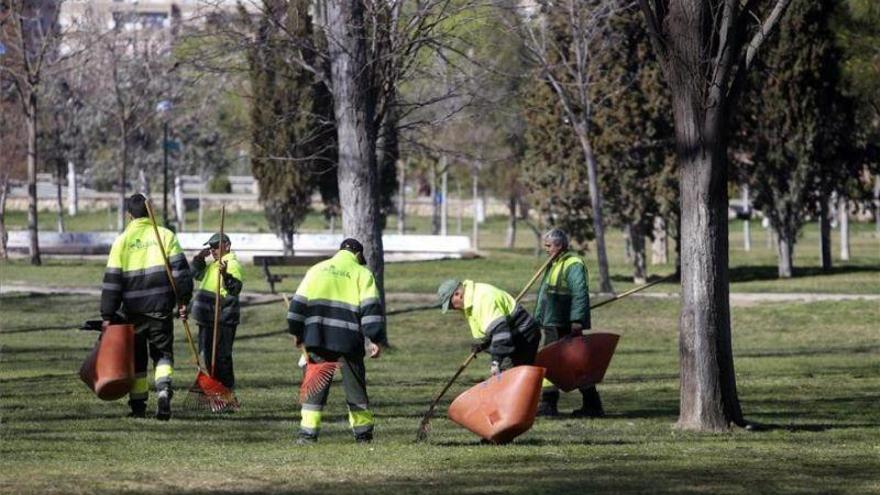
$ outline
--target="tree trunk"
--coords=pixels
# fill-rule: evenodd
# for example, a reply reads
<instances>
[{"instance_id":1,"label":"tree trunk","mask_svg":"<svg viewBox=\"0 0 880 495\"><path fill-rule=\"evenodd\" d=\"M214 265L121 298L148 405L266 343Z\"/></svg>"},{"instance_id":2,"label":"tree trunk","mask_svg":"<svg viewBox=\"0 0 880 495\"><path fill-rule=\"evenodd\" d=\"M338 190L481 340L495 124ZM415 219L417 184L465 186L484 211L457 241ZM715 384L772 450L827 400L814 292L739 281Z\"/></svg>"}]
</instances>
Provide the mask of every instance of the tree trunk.
<instances>
[{"instance_id":1,"label":"tree trunk","mask_svg":"<svg viewBox=\"0 0 880 495\"><path fill-rule=\"evenodd\" d=\"M516 212L517 198L515 194L511 194L508 198L508 223L506 237L506 245L507 249L513 249L515 245L517 220Z\"/></svg>"},{"instance_id":2,"label":"tree trunk","mask_svg":"<svg viewBox=\"0 0 880 495\"><path fill-rule=\"evenodd\" d=\"M820 200L819 208L820 232L820 247L821 267L823 271L827 271L832 268L831 247L831 222L829 208L829 199L824 195Z\"/></svg>"},{"instance_id":3,"label":"tree trunk","mask_svg":"<svg viewBox=\"0 0 880 495\"><path fill-rule=\"evenodd\" d=\"M577 131L588 171L589 188L596 246L599 269L599 292L613 293L605 244L605 235L602 208L602 200L598 182L598 176L597 165L591 144L586 135L585 126L583 123Z\"/></svg>"},{"instance_id":4,"label":"tree trunk","mask_svg":"<svg viewBox=\"0 0 880 495\"><path fill-rule=\"evenodd\" d=\"M778 274L779 278L791 278L793 275L793 258L794 236L784 234L780 232L777 238L778 266Z\"/></svg>"},{"instance_id":5,"label":"tree trunk","mask_svg":"<svg viewBox=\"0 0 880 495\"><path fill-rule=\"evenodd\" d=\"M78 211L78 190L75 165L72 161L68 161L68 172L67 176L68 184L68 215L73 216L77 215Z\"/></svg>"},{"instance_id":6,"label":"tree trunk","mask_svg":"<svg viewBox=\"0 0 880 495\"><path fill-rule=\"evenodd\" d=\"M875 182L873 192L874 203L875 209L874 208L875 222L875 230L878 235L880 235L880 174L875 177Z\"/></svg>"},{"instance_id":7,"label":"tree trunk","mask_svg":"<svg viewBox=\"0 0 880 495\"><path fill-rule=\"evenodd\" d=\"M60 160L56 160L56 192L57 208L58 208L56 220L56 226L58 233L64 233L64 210L63 187L65 173L64 168L64 162Z\"/></svg>"},{"instance_id":8,"label":"tree trunk","mask_svg":"<svg viewBox=\"0 0 880 495\"><path fill-rule=\"evenodd\" d=\"M441 220L440 207L437 191L437 173L436 164L432 163L431 167L430 188L430 192L432 204L432 235L438 235L440 232L440 224Z\"/></svg>"},{"instance_id":9,"label":"tree trunk","mask_svg":"<svg viewBox=\"0 0 880 495\"><path fill-rule=\"evenodd\" d=\"M0 178L3 181L0 184L0 258L4 259L8 259L7 245L8 235L5 224L6 202L9 190L8 173L0 172L5 175Z\"/></svg>"},{"instance_id":10,"label":"tree trunk","mask_svg":"<svg viewBox=\"0 0 880 495\"><path fill-rule=\"evenodd\" d=\"M842 195L841 196L839 202L839 207L840 243L840 259L844 261L850 261L850 246L849 223L849 208L848 199Z\"/></svg>"},{"instance_id":11,"label":"tree trunk","mask_svg":"<svg viewBox=\"0 0 880 495\"><path fill-rule=\"evenodd\" d=\"M358 239L364 246L364 254L369 267L374 275L383 306L385 302L383 250L375 147L376 139L374 126L375 98L370 87L370 75L367 69L365 40L364 7L362 0L329 0L326 4L329 57L331 65L331 81L334 103L334 112L337 126L339 163L338 170L339 194L342 211L342 224L344 236Z\"/></svg>"},{"instance_id":12,"label":"tree trunk","mask_svg":"<svg viewBox=\"0 0 880 495\"><path fill-rule=\"evenodd\" d=\"M29 199L28 210L29 252L31 265L41 266L41 259L38 236L38 207L36 172L37 160L37 95L32 91L28 99L28 111L26 117L28 148L27 166L28 180L28 193Z\"/></svg>"},{"instance_id":13,"label":"tree trunk","mask_svg":"<svg viewBox=\"0 0 880 495\"><path fill-rule=\"evenodd\" d=\"M285 230L281 232L281 238L283 245L283 251L285 256L294 256L294 249L293 240L294 232L289 230Z\"/></svg>"},{"instance_id":14,"label":"tree trunk","mask_svg":"<svg viewBox=\"0 0 880 495\"><path fill-rule=\"evenodd\" d=\"M654 218L653 232L652 253L651 263L655 265L668 263L668 233L665 219L659 215Z\"/></svg>"},{"instance_id":15,"label":"tree trunk","mask_svg":"<svg viewBox=\"0 0 880 495\"><path fill-rule=\"evenodd\" d=\"M402 160L398 160L399 171L398 196L397 226L399 235L405 235L406 205L406 161Z\"/></svg>"},{"instance_id":16,"label":"tree trunk","mask_svg":"<svg viewBox=\"0 0 880 495\"><path fill-rule=\"evenodd\" d=\"M629 236L632 246L633 278L634 284L643 284L647 283L646 255L645 236L637 224L630 224L628 227Z\"/></svg>"},{"instance_id":17,"label":"tree trunk","mask_svg":"<svg viewBox=\"0 0 880 495\"><path fill-rule=\"evenodd\" d=\"M441 211L440 234L445 237L448 233L448 166L446 157L444 156L441 161L442 170L441 181L441 193L440 197L441 205Z\"/></svg>"},{"instance_id":18,"label":"tree trunk","mask_svg":"<svg viewBox=\"0 0 880 495\"><path fill-rule=\"evenodd\" d=\"M478 219L479 201L479 189L478 185L479 180L478 176L479 172L478 168L474 166L472 174L473 213L472 230L472 247L475 252L479 250L479 223Z\"/></svg>"},{"instance_id":19,"label":"tree trunk","mask_svg":"<svg viewBox=\"0 0 880 495\"><path fill-rule=\"evenodd\" d=\"M625 226L622 230L622 235L624 243L624 260L627 262L633 262L632 243L630 237L630 232L628 226Z\"/></svg>"},{"instance_id":20,"label":"tree trunk","mask_svg":"<svg viewBox=\"0 0 880 495\"><path fill-rule=\"evenodd\" d=\"M751 211L749 187L748 184L742 184L742 199L744 203L744 209L745 217L743 221L744 247L745 252L751 251L751 240L750 223Z\"/></svg>"}]
</instances>

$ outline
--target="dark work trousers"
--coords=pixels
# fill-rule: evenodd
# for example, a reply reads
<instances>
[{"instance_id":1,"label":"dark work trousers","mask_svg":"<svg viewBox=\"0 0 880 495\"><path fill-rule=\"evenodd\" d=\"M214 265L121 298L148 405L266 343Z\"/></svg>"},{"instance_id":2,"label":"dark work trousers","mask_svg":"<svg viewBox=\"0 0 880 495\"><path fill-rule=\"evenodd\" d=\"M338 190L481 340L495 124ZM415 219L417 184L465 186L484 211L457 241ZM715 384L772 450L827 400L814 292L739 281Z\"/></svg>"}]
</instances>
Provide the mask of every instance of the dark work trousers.
<instances>
[{"instance_id":1,"label":"dark work trousers","mask_svg":"<svg viewBox=\"0 0 880 495\"><path fill-rule=\"evenodd\" d=\"M555 327L542 327L543 339L543 347L553 343L570 334L570 329ZM579 388L583 398L584 404L598 400L598 393L594 385ZM545 393L545 397L552 398L553 394L558 397L559 392L557 387L545 379L542 389Z\"/></svg>"},{"instance_id":2,"label":"dark work trousers","mask_svg":"<svg viewBox=\"0 0 880 495\"><path fill-rule=\"evenodd\" d=\"M515 345L515 349L513 353L503 358L499 364L499 368L504 371L517 366L526 365L530 365L534 363L540 342L540 338L536 332L536 337L531 340L528 340L520 335L513 336L513 341Z\"/></svg>"},{"instance_id":3,"label":"dark work trousers","mask_svg":"<svg viewBox=\"0 0 880 495\"><path fill-rule=\"evenodd\" d=\"M145 400L147 396L147 374L148 360L152 359L155 372L155 387L157 391L171 389L173 368L173 319L171 315L162 317L138 314L130 314L128 318L135 331L134 354L136 382L130 395L131 400Z\"/></svg>"},{"instance_id":4,"label":"dark work trousers","mask_svg":"<svg viewBox=\"0 0 880 495\"><path fill-rule=\"evenodd\" d=\"M216 356L217 358L216 369L214 369L215 378L228 388L233 389L235 384L235 380L233 364L233 345L237 329L237 325L220 325L218 329L218 339ZM212 372L213 340L213 325L201 325L200 323L198 340L199 344L199 351L209 372Z\"/></svg>"},{"instance_id":5,"label":"dark work trousers","mask_svg":"<svg viewBox=\"0 0 880 495\"><path fill-rule=\"evenodd\" d=\"M369 401L367 393L366 376L364 357L355 355L343 355L339 353L318 349L308 349L309 356L312 361L318 363L326 361L339 361L341 366L343 387L349 412L349 421L355 436L366 435L372 435L374 424L373 414L369 407ZM310 428L304 427L301 431L316 436L319 430L321 413L327 401L332 381L331 381L318 393L302 404L303 413L309 412L312 416L316 416L318 422Z\"/></svg>"}]
</instances>

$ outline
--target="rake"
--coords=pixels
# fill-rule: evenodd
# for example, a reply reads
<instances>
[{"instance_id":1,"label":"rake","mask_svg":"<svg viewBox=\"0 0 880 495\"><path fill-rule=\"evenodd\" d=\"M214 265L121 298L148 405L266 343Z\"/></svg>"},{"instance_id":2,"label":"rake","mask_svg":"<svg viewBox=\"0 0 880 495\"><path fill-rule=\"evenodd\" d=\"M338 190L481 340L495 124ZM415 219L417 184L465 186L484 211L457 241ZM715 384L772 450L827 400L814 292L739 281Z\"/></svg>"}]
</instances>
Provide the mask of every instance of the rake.
<instances>
[{"instance_id":1,"label":"rake","mask_svg":"<svg viewBox=\"0 0 880 495\"><path fill-rule=\"evenodd\" d=\"M340 366L339 361L330 361L316 362L309 356L307 352L303 349L299 362L300 367L304 367L304 372L299 394L299 400L302 405L313 398L329 385ZM289 308L289 299L286 295L282 293L284 304Z\"/></svg>"},{"instance_id":2,"label":"rake","mask_svg":"<svg viewBox=\"0 0 880 495\"><path fill-rule=\"evenodd\" d=\"M455 381L474 359L476 358L477 352L472 352L461 365L444 387L435 397L422 419L419 426L416 437L416 442L421 442L426 440L430 429L430 422L438 403ZM514 301L518 303L536 281L559 255L559 254L547 259L544 263L535 273L524 288L518 294Z\"/></svg>"},{"instance_id":3,"label":"rake","mask_svg":"<svg viewBox=\"0 0 880 495\"><path fill-rule=\"evenodd\" d=\"M191 355L191 360L197 368L196 378L189 390L187 399L194 398L197 404L207 406L213 411L222 410L228 407L231 403L229 399L235 400L235 396L228 388L208 374L205 368L200 361L188 323L187 319L182 319L184 329ZM179 301L179 292L173 277L171 268L157 225L150 200L146 200L146 206L156 239L163 258L166 274L175 297L175 301Z\"/></svg>"}]
</instances>

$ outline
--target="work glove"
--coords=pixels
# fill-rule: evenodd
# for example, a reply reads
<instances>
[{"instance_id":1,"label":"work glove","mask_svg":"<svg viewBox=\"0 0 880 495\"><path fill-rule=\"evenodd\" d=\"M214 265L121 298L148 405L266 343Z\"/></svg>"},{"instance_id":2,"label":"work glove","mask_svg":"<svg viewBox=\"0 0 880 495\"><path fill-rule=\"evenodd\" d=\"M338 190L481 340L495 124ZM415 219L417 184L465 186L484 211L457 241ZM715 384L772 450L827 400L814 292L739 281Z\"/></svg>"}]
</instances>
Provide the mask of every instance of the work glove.
<instances>
[{"instance_id":1,"label":"work glove","mask_svg":"<svg viewBox=\"0 0 880 495\"><path fill-rule=\"evenodd\" d=\"M482 352L488 347L487 343L480 341L482 342L478 342L471 345L471 352L475 354Z\"/></svg>"}]
</instances>

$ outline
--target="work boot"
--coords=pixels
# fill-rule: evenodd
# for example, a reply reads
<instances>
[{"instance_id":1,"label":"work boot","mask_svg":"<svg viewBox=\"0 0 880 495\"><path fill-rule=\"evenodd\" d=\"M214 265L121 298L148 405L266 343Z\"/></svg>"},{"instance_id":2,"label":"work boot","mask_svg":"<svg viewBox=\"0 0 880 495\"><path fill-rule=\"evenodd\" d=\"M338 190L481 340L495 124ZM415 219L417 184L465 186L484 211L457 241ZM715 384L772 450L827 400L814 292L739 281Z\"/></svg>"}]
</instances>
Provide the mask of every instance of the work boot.
<instances>
[{"instance_id":1,"label":"work boot","mask_svg":"<svg viewBox=\"0 0 880 495\"><path fill-rule=\"evenodd\" d=\"M309 445L316 444L318 440L317 435L307 434L309 433L300 432L296 442L297 445Z\"/></svg>"},{"instance_id":2,"label":"work boot","mask_svg":"<svg viewBox=\"0 0 880 495\"><path fill-rule=\"evenodd\" d=\"M581 408L572 411L571 416L577 418L600 418L605 416L601 400L598 392L595 387L581 389L583 402Z\"/></svg>"},{"instance_id":3,"label":"work boot","mask_svg":"<svg viewBox=\"0 0 880 495\"><path fill-rule=\"evenodd\" d=\"M371 443L373 439L373 435L372 432L365 432L363 433L355 434L355 439L356 443Z\"/></svg>"},{"instance_id":4,"label":"work boot","mask_svg":"<svg viewBox=\"0 0 880 495\"><path fill-rule=\"evenodd\" d=\"M162 421L168 421L171 417L171 401L173 394L172 390L168 389L163 389L157 393L157 402L156 419Z\"/></svg>"},{"instance_id":5,"label":"work boot","mask_svg":"<svg viewBox=\"0 0 880 495\"><path fill-rule=\"evenodd\" d=\"M137 400L129 400L128 403L130 407L131 412L126 416L130 418L142 419L146 417L146 399L139 399Z\"/></svg>"},{"instance_id":6,"label":"work boot","mask_svg":"<svg viewBox=\"0 0 880 495\"><path fill-rule=\"evenodd\" d=\"M559 415L557 407L559 396L558 390L546 390L542 392L540 404L538 405L537 416L554 417Z\"/></svg>"}]
</instances>

